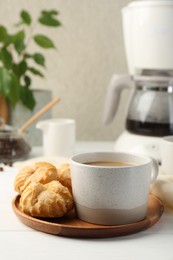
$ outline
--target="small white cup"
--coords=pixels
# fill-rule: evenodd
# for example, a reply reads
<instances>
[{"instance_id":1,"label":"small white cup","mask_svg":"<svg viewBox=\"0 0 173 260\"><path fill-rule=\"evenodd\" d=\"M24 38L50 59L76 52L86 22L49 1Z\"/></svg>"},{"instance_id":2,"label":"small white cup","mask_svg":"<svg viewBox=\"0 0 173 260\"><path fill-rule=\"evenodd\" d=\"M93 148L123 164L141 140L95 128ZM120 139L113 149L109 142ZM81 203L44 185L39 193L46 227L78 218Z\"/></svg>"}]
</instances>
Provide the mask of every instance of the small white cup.
<instances>
[{"instance_id":1,"label":"small white cup","mask_svg":"<svg viewBox=\"0 0 173 260\"><path fill-rule=\"evenodd\" d=\"M74 119L64 118L60 118L56 119L51 119L39 121L36 125L37 128L42 130L43 134L43 147L44 155L49 156L57 156L70 157L74 153L75 145L75 136L76 124Z\"/></svg>"},{"instance_id":2,"label":"small white cup","mask_svg":"<svg viewBox=\"0 0 173 260\"><path fill-rule=\"evenodd\" d=\"M144 219L147 212L150 183L154 182L158 174L158 166L156 161L147 157L121 153L109 152L95 152L91 153L86 153L73 156L70 161L73 194L78 217L85 221L97 224L112 225L132 223ZM109 166L87 165L88 162L99 162L101 161L125 162L133 165L127 166Z\"/></svg>"},{"instance_id":3,"label":"small white cup","mask_svg":"<svg viewBox=\"0 0 173 260\"><path fill-rule=\"evenodd\" d=\"M161 169L162 173L170 175L173 175L173 136L169 135L171 136L166 136L162 138L160 146L161 156Z\"/></svg>"}]
</instances>

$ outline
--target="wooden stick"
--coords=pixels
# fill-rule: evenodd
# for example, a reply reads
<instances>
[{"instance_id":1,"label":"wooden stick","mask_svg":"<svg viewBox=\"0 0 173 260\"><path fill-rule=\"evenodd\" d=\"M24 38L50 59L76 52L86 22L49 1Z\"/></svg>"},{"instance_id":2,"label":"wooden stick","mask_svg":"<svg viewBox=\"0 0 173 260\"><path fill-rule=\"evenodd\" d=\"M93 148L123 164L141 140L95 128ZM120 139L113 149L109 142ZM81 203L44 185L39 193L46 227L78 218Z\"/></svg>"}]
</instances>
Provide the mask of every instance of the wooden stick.
<instances>
[{"instance_id":1,"label":"wooden stick","mask_svg":"<svg viewBox=\"0 0 173 260\"><path fill-rule=\"evenodd\" d=\"M56 97L56 98L52 100L52 101L48 103L40 110L33 116L27 121L25 123L19 130L20 133L24 132L28 127L32 124L40 117L50 109L56 104L60 101L60 97Z\"/></svg>"}]
</instances>

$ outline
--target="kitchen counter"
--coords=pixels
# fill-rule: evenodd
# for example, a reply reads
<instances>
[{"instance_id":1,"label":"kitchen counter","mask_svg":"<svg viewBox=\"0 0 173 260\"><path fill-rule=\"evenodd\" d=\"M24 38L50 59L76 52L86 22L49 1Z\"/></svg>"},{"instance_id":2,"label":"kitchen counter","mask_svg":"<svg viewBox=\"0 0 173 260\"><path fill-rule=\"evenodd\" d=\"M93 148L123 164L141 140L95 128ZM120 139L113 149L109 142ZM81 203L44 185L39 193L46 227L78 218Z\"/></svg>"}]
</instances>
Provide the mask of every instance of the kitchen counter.
<instances>
[{"instance_id":1,"label":"kitchen counter","mask_svg":"<svg viewBox=\"0 0 173 260\"><path fill-rule=\"evenodd\" d=\"M52 235L40 232L30 228L21 223L14 213L11 205L12 201L16 194L13 188L14 177L15 177L17 171L12 167L6 167L5 171L0 172L0 257L4 260L24 260L39 259L46 260L57 259L61 260L74 259L86 260L87 259L92 259L125 260L142 260L146 259L169 260L173 260L173 213L164 213L159 221L155 225L148 229L135 234L119 237L96 239L90 239L70 238ZM76 152L95 151L113 151L113 143L109 142L78 142L76 146ZM42 148L34 148L30 156L40 156L42 153Z\"/></svg>"}]
</instances>

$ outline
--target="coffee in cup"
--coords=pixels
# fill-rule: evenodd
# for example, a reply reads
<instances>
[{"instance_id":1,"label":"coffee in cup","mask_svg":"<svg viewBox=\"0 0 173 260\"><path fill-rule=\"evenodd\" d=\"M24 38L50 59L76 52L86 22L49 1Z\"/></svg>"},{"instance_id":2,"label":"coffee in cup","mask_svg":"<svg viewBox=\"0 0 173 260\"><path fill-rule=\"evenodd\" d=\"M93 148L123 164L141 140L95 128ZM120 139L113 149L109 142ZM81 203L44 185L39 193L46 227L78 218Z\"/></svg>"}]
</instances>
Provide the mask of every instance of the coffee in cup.
<instances>
[{"instance_id":1,"label":"coffee in cup","mask_svg":"<svg viewBox=\"0 0 173 260\"><path fill-rule=\"evenodd\" d=\"M154 182L158 174L158 166L156 161L144 156L140 156L129 154L110 152L93 152L89 153L84 153L73 156L70 161L73 194L78 217L85 221L97 224L110 225L115 225L131 223L144 219L147 212L150 183Z\"/></svg>"},{"instance_id":2,"label":"coffee in cup","mask_svg":"<svg viewBox=\"0 0 173 260\"><path fill-rule=\"evenodd\" d=\"M95 162L91 162L83 163L87 165L100 166L132 166L133 164L125 162L121 162L107 161L99 161Z\"/></svg>"}]
</instances>

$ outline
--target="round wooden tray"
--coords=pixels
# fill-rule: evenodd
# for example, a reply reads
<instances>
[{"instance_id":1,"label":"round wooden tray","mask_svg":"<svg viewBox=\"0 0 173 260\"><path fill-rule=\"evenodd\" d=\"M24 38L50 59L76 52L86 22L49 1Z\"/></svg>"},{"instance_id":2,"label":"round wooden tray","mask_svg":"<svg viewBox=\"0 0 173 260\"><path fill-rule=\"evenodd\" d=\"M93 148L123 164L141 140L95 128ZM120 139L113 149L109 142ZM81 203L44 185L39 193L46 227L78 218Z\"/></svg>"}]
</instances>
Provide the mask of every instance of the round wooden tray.
<instances>
[{"instance_id":1,"label":"round wooden tray","mask_svg":"<svg viewBox=\"0 0 173 260\"><path fill-rule=\"evenodd\" d=\"M98 225L85 222L77 218L74 212L70 212L67 216L61 218L41 219L32 217L22 212L20 208L19 201L20 197L19 195L14 198L12 203L13 209L18 218L26 225L36 230L51 234L69 237L97 238L112 237L127 235L139 232L148 228L155 224L159 220L162 215L164 208L160 200L152 195L149 196L148 209L146 218L141 221L130 224L128 224L113 226Z\"/></svg>"}]
</instances>

